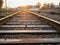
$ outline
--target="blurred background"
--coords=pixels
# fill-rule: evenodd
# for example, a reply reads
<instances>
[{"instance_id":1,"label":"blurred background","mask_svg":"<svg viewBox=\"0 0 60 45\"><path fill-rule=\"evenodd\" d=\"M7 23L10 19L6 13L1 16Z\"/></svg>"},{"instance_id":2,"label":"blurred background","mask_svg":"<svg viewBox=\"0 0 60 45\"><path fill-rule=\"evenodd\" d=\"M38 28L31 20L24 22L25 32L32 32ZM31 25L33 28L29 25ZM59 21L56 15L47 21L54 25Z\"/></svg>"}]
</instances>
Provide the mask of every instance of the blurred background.
<instances>
[{"instance_id":1,"label":"blurred background","mask_svg":"<svg viewBox=\"0 0 60 45\"><path fill-rule=\"evenodd\" d=\"M17 11L21 9L39 9L37 8L41 9L52 8L60 8L60 0L0 0L0 14L1 12L0 16L3 15L5 15L5 12L7 16L7 14L11 14L11 11Z\"/></svg>"}]
</instances>

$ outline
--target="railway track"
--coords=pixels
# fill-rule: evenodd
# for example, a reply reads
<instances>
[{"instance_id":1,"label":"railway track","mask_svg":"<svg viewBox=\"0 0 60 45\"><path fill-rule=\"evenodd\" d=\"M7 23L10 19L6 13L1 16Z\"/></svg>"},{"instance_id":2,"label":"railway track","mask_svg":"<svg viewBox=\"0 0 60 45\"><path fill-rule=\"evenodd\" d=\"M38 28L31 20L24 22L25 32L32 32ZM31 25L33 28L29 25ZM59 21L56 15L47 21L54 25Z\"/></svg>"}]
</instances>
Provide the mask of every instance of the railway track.
<instances>
[{"instance_id":1,"label":"railway track","mask_svg":"<svg viewBox=\"0 0 60 45\"><path fill-rule=\"evenodd\" d=\"M11 15L4 18L0 19L1 24L0 25L0 44L9 44L7 43L12 44L18 43L22 44L23 43L28 45L31 44L33 45L33 43L37 43L34 45L41 45L38 43L49 43L47 44L52 43L60 43L60 35L58 30L54 27L50 25L49 24L45 19L41 18L40 17L25 11L21 12L17 12ZM3 21L5 23L2 24ZM6 21L4 21L4 20L5 20Z\"/></svg>"}]
</instances>

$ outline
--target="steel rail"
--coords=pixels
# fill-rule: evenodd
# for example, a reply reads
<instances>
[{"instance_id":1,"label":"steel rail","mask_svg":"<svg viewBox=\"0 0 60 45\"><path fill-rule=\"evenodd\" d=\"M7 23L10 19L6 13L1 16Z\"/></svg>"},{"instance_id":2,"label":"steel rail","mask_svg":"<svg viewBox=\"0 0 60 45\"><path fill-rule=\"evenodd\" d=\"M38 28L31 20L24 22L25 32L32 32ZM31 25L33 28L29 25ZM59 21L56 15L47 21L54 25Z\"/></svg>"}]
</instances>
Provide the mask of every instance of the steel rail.
<instances>
[{"instance_id":1,"label":"steel rail","mask_svg":"<svg viewBox=\"0 0 60 45\"><path fill-rule=\"evenodd\" d=\"M43 16L36 13L35 13L28 10L24 10L27 11L29 13L36 15L36 16L40 17L46 20L47 22L50 23L50 25L54 26L55 28L57 28L57 30L60 30L60 27L59 27L60 26L60 22L59 21L53 20L53 19ZM56 25L55 27L54 25ZM52 24L51 23L52 23Z\"/></svg>"},{"instance_id":2,"label":"steel rail","mask_svg":"<svg viewBox=\"0 0 60 45\"><path fill-rule=\"evenodd\" d=\"M7 20L20 12L19 10L18 12L16 12L7 16L4 17L0 19L0 25L7 21Z\"/></svg>"}]
</instances>

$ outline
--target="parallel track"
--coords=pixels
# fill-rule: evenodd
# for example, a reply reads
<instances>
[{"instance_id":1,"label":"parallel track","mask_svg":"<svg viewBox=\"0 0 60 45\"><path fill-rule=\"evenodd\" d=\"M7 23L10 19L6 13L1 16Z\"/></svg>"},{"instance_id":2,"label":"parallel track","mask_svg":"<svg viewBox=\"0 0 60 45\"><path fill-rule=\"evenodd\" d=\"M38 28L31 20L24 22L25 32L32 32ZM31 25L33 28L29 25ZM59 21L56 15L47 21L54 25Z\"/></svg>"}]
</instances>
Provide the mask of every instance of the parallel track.
<instances>
[{"instance_id":1,"label":"parallel track","mask_svg":"<svg viewBox=\"0 0 60 45\"><path fill-rule=\"evenodd\" d=\"M4 24L0 25L0 44L6 44L9 43L12 44L12 43L15 44L15 43L20 43L21 44L21 43L27 43L28 44L28 43L37 43L38 44L38 43L60 43L60 35L59 35L60 33L58 32L58 30L55 28L53 26L49 25L49 23L44 19L39 17L39 16L36 16L37 15L32 14L25 11L22 12L20 12L16 14L16 13L15 14L12 14L13 16L12 18L9 19L9 16L8 15L6 19L7 21L4 21L4 18L2 18L2 20L0 20L0 23L1 21L3 22L4 21ZM7 20L8 18L9 20ZM2 20L3 20L3 21Z\"/></svg>"}]
</instances>

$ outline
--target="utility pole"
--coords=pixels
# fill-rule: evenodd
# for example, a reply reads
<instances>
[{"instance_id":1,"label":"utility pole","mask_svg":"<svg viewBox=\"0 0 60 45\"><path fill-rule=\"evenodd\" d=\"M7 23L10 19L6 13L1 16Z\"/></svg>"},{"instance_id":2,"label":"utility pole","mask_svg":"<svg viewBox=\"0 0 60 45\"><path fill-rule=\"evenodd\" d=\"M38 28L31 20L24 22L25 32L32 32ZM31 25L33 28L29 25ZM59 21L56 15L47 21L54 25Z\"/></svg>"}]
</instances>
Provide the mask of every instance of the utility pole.
<instances>
[{"instance_id":1,"label":"utility pole","mask_svg":"<svg viewBox=\"0 0 60 45\"><path fill-rule=\"evenodd\" d=\"M7 12L7 0L5 0L5 8Z\"/></svg>"},{"instance_id":2,"label":"utility pole","mask_svg":"<svg viewBox=\"0 0 60 45\"><path fill-rule=\"evenodd\" d=\"M5 0L5 6L6 16L8 12L7 11L7 0Z\"/></svg>"}]
</instances>

